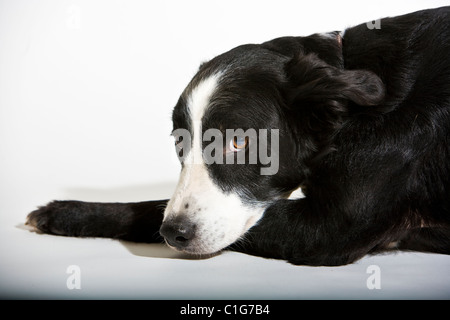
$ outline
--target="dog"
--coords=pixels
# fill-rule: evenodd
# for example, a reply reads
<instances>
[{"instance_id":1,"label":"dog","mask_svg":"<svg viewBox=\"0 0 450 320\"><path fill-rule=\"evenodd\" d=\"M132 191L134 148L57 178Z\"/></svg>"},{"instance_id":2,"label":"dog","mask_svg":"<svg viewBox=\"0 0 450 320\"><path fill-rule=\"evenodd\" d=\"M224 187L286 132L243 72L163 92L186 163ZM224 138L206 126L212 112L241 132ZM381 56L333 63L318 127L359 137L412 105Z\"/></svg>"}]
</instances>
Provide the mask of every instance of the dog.
<instances>
[{"instance_id":1,"label":"dog","mask_svg":"<svg viewBox=\"0 0 450 320\"><path fill-rule=\"evenodd\" d=\"M76 201L54 201L28 214L27 223L40 232L58 235L84 237L106 237L141 242L165 242L174 249L201 256L227 249L268 258L283 259L295 265L332 266L350 264L366 255L392 250L408 250L450 254L450 6L378 20L376 26L365 23L345 30L302 37L282 37L260 44L242 45L203 63L178 100L172 116L176 151L182 164L180 178L172 199L131 203L91 203ZM289 200L289 195L300 187L305 197Z\"/></svg>"}]
</instances>

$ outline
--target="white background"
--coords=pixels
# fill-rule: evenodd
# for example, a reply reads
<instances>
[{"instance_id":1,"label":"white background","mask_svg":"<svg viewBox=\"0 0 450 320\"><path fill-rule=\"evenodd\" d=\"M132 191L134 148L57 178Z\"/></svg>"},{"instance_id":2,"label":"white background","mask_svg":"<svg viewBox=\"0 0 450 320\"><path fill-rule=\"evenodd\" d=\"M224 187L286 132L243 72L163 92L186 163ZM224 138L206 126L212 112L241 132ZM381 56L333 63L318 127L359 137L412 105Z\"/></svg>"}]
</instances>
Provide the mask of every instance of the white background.
<instances>
[{"instance_id":1,"label":"white background","mask_svg":"<svg viewBox=\"0 0 450 320\"><path fill-rule=\"evenodd\" d=\"M105 259L117 259L107 267L126 266L137 262L131 258L140 256L133 247L124 253L122 243L96 239L81 240L38 235L18 228L30 210L53 199L75 199L91 201L135 201L170 197L180 168L175 158L171 136L171 111L184 87L195 73L200 63L241 44L263 42L276 37L290 35L298 36L337 30L385 16L393 16L422 9L448 5L450 1L359 1L248 1L238 0L216 1L154 1L0 0L0 256L0 288L7 297L9 292L19 296L30 289L35 295L50 296L55 288L47 285L57 280L47 267L64 272L66 263L53 256L52 247L65 259L76 257L98 268L99 275L105 263L95 264L90 257L98 250L111 253ZM228 257L239 264L241 259L260 259L232 253L198 263L204 267ZM448 268L449 258L432 255L422 261L438 268ZM260 260L268 265L267 274L273 264L298 272L298 268L279 261ZM152 266L176 262L183 266L189 261L159 258ZM91 247L88 257L79 256L79 246ZM103 293L101 286L93 291L83 291L86 296ZM221 283L211 287L212 292L221 292ZM142 288L156 296L162 290ZM449 294L448 286L437 292ZM248 295L259 290L256 284ZM123 259L114 258L120 250ZM34 283L32 291L25 283ZM37 266L31 271L23 266ZM438 259L442 264L436 265L433 259ZM396 257L388 262L395 265Z\"/></svg>"}]
</instances>

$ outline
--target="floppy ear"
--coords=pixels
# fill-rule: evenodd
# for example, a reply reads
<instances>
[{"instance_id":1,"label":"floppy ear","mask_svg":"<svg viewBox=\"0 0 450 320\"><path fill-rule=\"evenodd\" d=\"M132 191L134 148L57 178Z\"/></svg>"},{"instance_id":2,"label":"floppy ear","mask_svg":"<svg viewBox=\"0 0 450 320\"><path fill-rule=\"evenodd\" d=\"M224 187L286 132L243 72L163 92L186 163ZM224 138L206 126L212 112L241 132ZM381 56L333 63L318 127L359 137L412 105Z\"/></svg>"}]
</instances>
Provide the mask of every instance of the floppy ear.
<instances>
[{"instance_id":1,"label":"floppy ear","mask_svg":"<svg viewBox=\"0 0 450 320\"><path fill-rule=\"evenodd\" d=\"M363 70L347 70L327 64L314 53L292 58L286 66L286 72L288 81L287 100L288 108L292 110L297 122L302 128L303 133L309 133L314 142L316 151L322 146L327 145L336 129L340 128L350 108L362 108L360 106L374 106L379 104L384 100L385 88L380 78L371 71Z\"/></svg>"},{"instance_id":2,"label":"floppy ear","mask_svg":"<svg viewBox=\"0 0 450 320\"><path fill-rule=\"evenodd\" d=\"M328 116L334 115L337 117L348 111L348 105L350 101L360 106L373 106L381 103L384 98L385 88L383 83L380 78L371 71L363 70L348 70L337 68L326 63L314 54L310 54L292 59L287 65L286 70L289 84L288 95L288 106L293 109L302 108L306 108L313 112L316 117L325 112Z\"/></svg>"},{"instance_id":3,"label":"floppy ear","mask_svg":"<svg viewBox=\"0 0 450 320\"><path fill-rule=\"evenodd\" d=\"M349 100L361 106L372 106L381 103L384 97L385 89L384 85L380 78L371 71L363 70L350 70L340 69L329 65L320 59L314 54L309 54L304 56L292 59L288 64L286 68L287 75L291 86L294 100L302 100L304 99L314 101L336 100L344 103Z\"/></svg>"}]
</instances>

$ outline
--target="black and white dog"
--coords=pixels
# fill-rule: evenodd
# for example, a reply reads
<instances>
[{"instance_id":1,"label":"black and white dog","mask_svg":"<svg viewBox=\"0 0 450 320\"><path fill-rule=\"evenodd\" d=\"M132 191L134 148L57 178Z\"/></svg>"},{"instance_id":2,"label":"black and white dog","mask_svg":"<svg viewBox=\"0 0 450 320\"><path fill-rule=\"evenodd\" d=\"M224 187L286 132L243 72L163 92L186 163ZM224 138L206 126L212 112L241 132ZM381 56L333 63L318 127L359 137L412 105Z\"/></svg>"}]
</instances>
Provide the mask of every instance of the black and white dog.
<instances>
[{"instance_id":1,"label":"black and white dog","mask_svg":"<svg viewBox=\"0 0 450 320\"><path fill-rule=\"evenodd\" d=\"M173 197L169 200L134 203L90 203L75 201L55 201L29 214L27 223L42 232L59 235L87 237L108 237L144 242L162 242L161 235L171 247L193 254L204 255L228 249L271 258L285 259L294 264L317 265L341 265L351 263L367 254L388 250L414 250L450 254L450 6L379 20L377 29L364 24L343 31L300 37L284 37L260 44L243 45L204 63L182 94L173 112L173 132L182 167L180 179ZM306 196L298 199L287 199L300 186Z\"/></svg>"}]
</instances>

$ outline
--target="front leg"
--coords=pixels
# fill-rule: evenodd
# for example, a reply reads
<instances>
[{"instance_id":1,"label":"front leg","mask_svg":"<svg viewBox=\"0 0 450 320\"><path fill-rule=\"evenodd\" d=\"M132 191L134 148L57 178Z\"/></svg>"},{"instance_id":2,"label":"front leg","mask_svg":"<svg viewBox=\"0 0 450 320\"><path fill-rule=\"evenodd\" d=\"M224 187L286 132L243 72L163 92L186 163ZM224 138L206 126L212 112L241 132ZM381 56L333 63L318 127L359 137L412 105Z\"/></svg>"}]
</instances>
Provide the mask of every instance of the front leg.
<instances>
[{"instance_id":1,"label":"front leg","mask_svg":"<svg viewBox=\"0 0 450 320\"><path fill-rule=\"evenodd\" d=\"M294 200L279 200L275 202L267 209L259 222L247 232L243 238L228 248L232 250L264 257L287 260L291 263L298 265L326 265L331 266L349 264L362 257L383 241L384 230L371 227L370 224L355 217L351 218L346 214L325 206L312 205L308 198Z\"/></svg>"},{"instance_id":2,"label":"front leg","mask_svg":"<svg viewBox=\"0 0 450 320\"><path fill-rule=\"evenodd\" d=\"M139 242L162 242L162 238L159 234L159 229L162 222L164 209L168 200L159 200L134 203L99 203L75 201L54 201L45 206L39 208L28 215L26 224L30 225L40 231L45 233L68 236L83 237L101 237L121 239Z\"/></svg>"}]
</instances>

